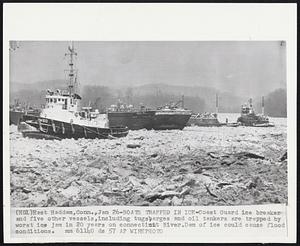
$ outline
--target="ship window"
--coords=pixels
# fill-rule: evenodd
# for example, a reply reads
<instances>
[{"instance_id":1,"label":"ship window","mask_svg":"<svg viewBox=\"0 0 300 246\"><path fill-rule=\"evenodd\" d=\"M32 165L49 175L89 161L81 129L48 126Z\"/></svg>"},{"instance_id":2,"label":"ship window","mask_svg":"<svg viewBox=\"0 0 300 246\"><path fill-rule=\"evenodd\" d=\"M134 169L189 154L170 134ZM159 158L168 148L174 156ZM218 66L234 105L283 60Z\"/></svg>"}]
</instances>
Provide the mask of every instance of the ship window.
<instances>
[{"instance_id":1,"label":"ship window","mask_svg":"<svg viewBox=\"0 0 300 246\"><path fill-rule=\"evenodd\" d=\"M58 102L60 102L60 98L58 98Z\"/></svg>"},{"instance_id":2,"label":"ship window","mask_svg":"<svg viewBox=\"0 0 300 246\"><path fill-rule=\"evenodd\" d=\"M54 97L54 103L58 102L57 101L56 97L55 99Z\"/></svg>"},{"instance_id":3,"label":"ship window","mask_svg":"<svg viewBox=\"0 0 300 246\"><path fill-rule=\"evenodd\" d=\"M50 102L52 103L52 98L50 98Z\"/></svg>"}]
</instances>

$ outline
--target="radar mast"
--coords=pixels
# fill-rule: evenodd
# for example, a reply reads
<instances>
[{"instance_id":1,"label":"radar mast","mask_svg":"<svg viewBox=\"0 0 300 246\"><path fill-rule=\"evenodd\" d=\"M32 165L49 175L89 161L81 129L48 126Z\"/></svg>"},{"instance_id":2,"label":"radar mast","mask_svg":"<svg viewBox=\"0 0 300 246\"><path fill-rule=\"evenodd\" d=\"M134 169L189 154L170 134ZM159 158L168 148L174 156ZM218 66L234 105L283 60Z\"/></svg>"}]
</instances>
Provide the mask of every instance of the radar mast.
<instances>
[{"instance_id":1,"label":"radar mast","mask_svg":"<svg viewBox=\"0 0 300 246\"><path fill-rule=\"evenodd\" d=\"M77 71L77 69L75 69L74 61L77 56L77 53L74 47L74 45L73 41L71 41L68 47L68 53L67 53L64 55L69 57L68 66L69 64L69 68L70 69L64 70L68 72L68 91L71 97L72 93L73 94L78 92Z\"/></svg>"}]
</instances>

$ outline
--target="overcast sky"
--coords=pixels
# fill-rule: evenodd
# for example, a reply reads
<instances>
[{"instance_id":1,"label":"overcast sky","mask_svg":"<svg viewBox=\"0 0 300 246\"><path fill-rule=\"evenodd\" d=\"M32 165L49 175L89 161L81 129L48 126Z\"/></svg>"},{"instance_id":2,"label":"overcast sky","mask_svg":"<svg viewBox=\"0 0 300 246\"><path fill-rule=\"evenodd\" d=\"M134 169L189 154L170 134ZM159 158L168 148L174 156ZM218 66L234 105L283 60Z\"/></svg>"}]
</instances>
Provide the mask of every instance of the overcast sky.
<instances>
[{"instance_id":1,"label":"overcast sky","mask_svg":"<svg viewBox=\"0 0 300 246\"><path fill-rule=\"evenodd\" d=\"M81 85L91 84L106 85L127 85L131 86L152 83L161 83L177 85L206 86L213 87L222 91L231 91L238 95L257 95L270 92L276 88L286 88L286 79L285 44L279 41L263 42L183 42L89 42L75 41L74 45L78 53L77 64L79 71L79 78ZM64 57L69 42L39 41L23 41L18 44L19 48L10 51L10 81L22 83L33 83L39 81L65 79L64 71L67 67L67 61Z\"/></svg>"}]
</instances>

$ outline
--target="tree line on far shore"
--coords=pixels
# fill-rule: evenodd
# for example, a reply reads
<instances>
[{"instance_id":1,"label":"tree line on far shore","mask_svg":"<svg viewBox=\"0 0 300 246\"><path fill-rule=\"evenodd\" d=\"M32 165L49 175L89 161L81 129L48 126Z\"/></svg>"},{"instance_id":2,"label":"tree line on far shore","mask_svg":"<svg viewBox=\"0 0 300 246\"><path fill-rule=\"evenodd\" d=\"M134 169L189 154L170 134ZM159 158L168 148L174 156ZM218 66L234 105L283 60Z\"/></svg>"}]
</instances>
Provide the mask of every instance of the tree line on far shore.
<instances>
[{"instance_id":1,"label":"tree line on far shore","mask_svg":"<svg viewBox=\"0 0 300 246\"><path fill-rule=\"evenodd\" d=\"M126 104L130 104L137 108L142 104L148 108L156 108L172 102L177 102L182 99L182 95L184 94L184 107L191 110L195 113L208 112L215 112L215 108L216 104L215 100L217 92L219 97L219 112L230 113L240 113L241 104L246 101L245 98L238 97L229 93L218 93L216 90L204 88L203 90L199 89L193 93L193 89L187 92L180 88L152 90L144 89L144 91L131 87L117 88L119 89L111 88L106 86L86 85L81 89L82 105L85 106L89 105L100 110L101 112L105 112L106 109L120 100ZM34 107L38 107L45 103L46 86L44 84L44 88L34 87L23 87L18 90L10 91L10 104L14 104L16 100L24 104L30 105ZM287 97L285 89L278 89L271 92L265 96L265 114L266 114L272 117L287 117ZM261 99L257 97L254 104L256 112L261 112Z\"/></svg>"}]
</instances>

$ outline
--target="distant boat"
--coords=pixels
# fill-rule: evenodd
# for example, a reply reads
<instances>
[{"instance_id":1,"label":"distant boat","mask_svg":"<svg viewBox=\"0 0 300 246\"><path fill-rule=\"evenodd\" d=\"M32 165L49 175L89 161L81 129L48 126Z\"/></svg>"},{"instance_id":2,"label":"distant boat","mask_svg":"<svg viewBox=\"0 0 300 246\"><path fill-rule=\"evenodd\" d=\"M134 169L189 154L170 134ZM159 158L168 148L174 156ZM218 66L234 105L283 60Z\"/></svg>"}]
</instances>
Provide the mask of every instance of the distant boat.
<instances>
[{"instance_id":1,"label":"distant boat","mask_svg":"<svg viewBox=\"0 0 300 246\"><path fill-rule=\"evenodd\" d=\"M215 113L204 113L200 114L200 113L198 114L193 114L189 120L188 123L190 126L206 126L204 127L218 126L216 127L220 126L227 125L225 124L220 123L217 117L217 114Z\"/></svg>"},{"instance_id":2,"label":"distant boat","mask_svg":"<svg viewBox=\"0 0 300 246\"><path fill-rule=\"evenodd\" d=\"M187 124L191 116L191 110L184 109L184 105L183 96L181 100L176 103L171 103L157 109L154 116L152 128L156 130L166 130L177 129L182 130ZM182 104L180 108L179 103L183 103Z\"/></svg>"},{"instance_id":3,"label":"distant boat","mask_svg":"<svg viewBox=\"0 0 300 246\"><path fill-rule=\"evenodd\" d=\"M22 118L25 113L24 111L19 111L15 109L11 109L9 112L9 124L12 125L18 125L21 121Z\"/></svg>"},{"instance_id":4,"label":"distant boat","mask_svg":"<svg viewBox=\"0 0 300 246\"><path fill-rule=\"evenodd\" d=\"M226 123L225 126L230 127L237 127L241 125L242 124L235 122L231 122L233 123Z\"/></svg>"},{"instance_id":5,"label":"distant boat","mask_svg":"<svg viewBox=\"0 0 300 246\"><path fill-rule=\"evenodd\" d=\"M128 134L128 127L109 127L106 114L101 114L96 110L92 112L91 107L80 107L81 96L76 92L77 86L77 71L74 67L74 58L77 54L72 44L68 47L69 53L65 54L70 57L69 64L70 68L68 72L69 79L68 84L68 90L62 91L58 89L55 91L47 90L46 98L46 104L40 115L41 116L27 115L22 115L25 123L35 128L38 131L23 131L23 135L26 136L38 138L52 138L56 139L69 138L79 139L77 138L114 138L123 137Z\"/></svg>"},{"instance_id":6,"label":"distant boat","mask_svg":"<svg viewBox=\"0 0 300 246\"><path fill-rule=\"evenodd\" d=\"M241 115L237 120L237 122L244 126L264 127L271 127L275 126L274 123L270 123L268 117L264 115L264 98L262 98L262 114L256 114L253 107L252 103L252 99L250 97L249 102L241 106Z\"/></svg>"},{"instance_id":7,"label":"distant boat","mask_svg":"<svg viewBox=\"0 0 300 246\"><path fill-rule=\"evenodd\" d=\"M40 114L40 110L36 109L34 109L30 107L29 108L23 107L17 102L15 102L15 104L10 106L9 115L9 124L12 125L19 125L19 123L23 120L23 116L26 114L34 115L38 115Z\"/></svg>"},{"instance_id":8,"label":"distant boat","mask_svg":"<svg viewBox=\"0 0 300 246\"><path fill-rule=\"evenodd\" d=\"M222 126L227 124L220 123L217 117L218 113L218 94L216 94L216 111L215 113L211 113L207 112L203 113L193 114L190 118L188 122L188 125L191 126L201 126L205 127Z\"/></svg>"}]
</instances>

